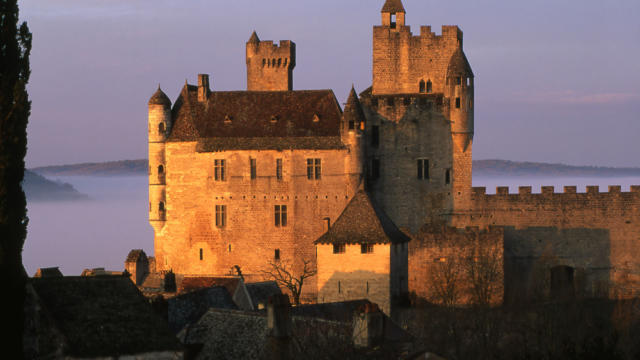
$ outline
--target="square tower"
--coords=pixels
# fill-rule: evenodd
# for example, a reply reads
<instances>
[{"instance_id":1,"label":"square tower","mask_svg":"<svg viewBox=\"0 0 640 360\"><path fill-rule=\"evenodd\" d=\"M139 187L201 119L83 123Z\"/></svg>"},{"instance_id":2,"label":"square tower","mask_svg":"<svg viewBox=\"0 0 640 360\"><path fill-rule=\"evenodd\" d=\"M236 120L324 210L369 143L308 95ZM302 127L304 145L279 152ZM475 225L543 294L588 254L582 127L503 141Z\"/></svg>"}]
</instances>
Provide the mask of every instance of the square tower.
<instances>
[{"instance_id":1,"label":"square tower","mask_svg":"<svg viewBox=\"0 0 640 360\"><path fill-rule=\"evenodd\" d=\"M289 40L281 40L278 46L271 41L260 41L255 31L254 31L246 45L247 83L247 91L291 91L293 87L293 70L295 66L295 43Z\"/></svg>"}]
</instances>

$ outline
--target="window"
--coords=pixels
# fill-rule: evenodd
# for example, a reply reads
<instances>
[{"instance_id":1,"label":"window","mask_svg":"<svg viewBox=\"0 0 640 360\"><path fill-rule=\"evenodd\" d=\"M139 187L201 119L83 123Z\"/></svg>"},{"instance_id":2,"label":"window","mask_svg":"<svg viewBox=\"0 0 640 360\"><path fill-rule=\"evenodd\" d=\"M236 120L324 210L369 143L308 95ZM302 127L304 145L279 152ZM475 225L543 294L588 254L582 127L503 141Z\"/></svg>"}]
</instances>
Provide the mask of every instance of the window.
<instances>
[{"instance_id":1,"label":"window","mask_svg":"<svg viewBox=\"0 0 640 360\"><path fill-rule=\"evenodd\" d=\"M461 85L462 81L460 76L456 77L456 85Z\"/></svg>"},{"instance_id":2,"label":"window","mask_svg":"<svg viewBox=\"0 0 640 360\"><path fill-rule=\"evenodd\" d=\"M374 124L371 129L371 146L377 148L379 145L379 126L375 126Z\"/></svg>"},{"instance_id":3,"label":"window","mask_svg":"<svg viewBox=\"0 0 640 360\"><path fill-rule=\"evenodd\" d=\"M274 254L274 260L280 260L280 249L275 249Z\"/></svg>"},{"instance_id":4,"label":"window","mask_svg":"<svg viewBox=\"0 0 640 360\"><path fill-rule=\"evenodd\" d=\"M279 58L277 64L278 67L280 67L282 62L282 60L283 59Z\"/></svg>"},{"instance_id":5,"label":"window","mask_svg":"<svg viewBox=\"0 0 640 360\"><path fill-rule=\"evenodd\" d=\"M266 64L266 59L263 58L262 61L262 66L264 67Z\"/></svg>"},{"instance_id":6,"label":"window","mask_svg":"<svg viewBox=\"0 0 640 360\"><path fill-rule=\"evenodd\" d=\"M215 215L216 215L215 219L216 227L221 228L226 226L226 205L216 205L215 208Z\"/></svg>"},{"instance_id":7,"label":"window","mask_svg":"<svg viewBox=\"0 0 640 360\"><path fill-rule=\"evenodd\" d=\"M369 253L373 253L373 249L374 245L372 244L361 244L361 253L364 254Z\"/></svg>"},{"instance_id":8,"label":"window","mask_svg":"<svg viewBox=\"0 0 640 360\"><path fill-rule=\"evenodd\" d=\"M341 293L341 283L342 282L338 281L338 293Z\"/></svg>"},{"instance_id":9,"label":"window","mask_svg":"<svg viewBox=\"0 0 640 360\"><path fill-rule=\"evenodd\" d=\"M160 122L158 126L158 131L160 135L164 135L165 131L165 126L164 122Z\"/></svg>"},{"instance_id":10,"label":"window","mask_svg":"<svg viewBox=\"0 0 640 360\"><path fill-rule=\"evenodd\" d=\"M460 97L457 97L455 100L455 107L459 109L461 106L461 101Z\"/></svg>"},{"instance_id":11,"label":"window","mask_svg":"<svg viewBox=\"0 0 640 360\"><path fill-rule=\"evenodd\" d=\"M277 180L282 180L282 159L276 159L276 176Z\"/></svg>"},{"instance_id":12,"label":"window","mask_svg":"<svg viewBox=\"0 0 640 360\"><path fill-rule=\"evenodd\" d=\"M321 179L321 159L317 158L313 159L307 159L307 177L309 180L313 180L313 179L317 180Z\"/></svg>"},{"instance_id":13,"label":"window","mask_svg":"<svg viewBox=\"0 0 640 360\"><path fill-rule=\"evenodd\" d=\"M283 227L287 226L287 206L285 205L275 205L274 214L275 215L274 222L276 227Z\"/></svg>"},{"instance_id":14,"label":"window","mask_svg":"<svg viewBox=\"0 0 640 360\"><path fill-rule=\"evenodd\" d=\"M429 160L427 159L418 159L417 162L417 178L421 180L428 180L429 178Z\"/></svg>"},{"instance_id":15,"label":"window","mask_svg":"<svg viewBox=\"0 0 640 360\"><path fill-rule=\"evenodd\" d=\"M349 120L348 125L348 129L350 130L354 130L355 128L355 122L352 118L350 119Z\"/></svg>"},{"instance_id":16,"label":"window","mask_svg":"<svg viewBox=\"0 0 640 360\"><path fill-rule=\"evenodd\" d=\"M164 169L163 165L159 165L158 168L158 174L161 175L164 173Z\"/></svg>"},{"instance_id":17,"label":"window","mask_svg":"<svg viewBox=\"0 0 640 360\"><path fill-rule=\"evenodd\" d=\"M432 83L429 79L429 81L427 81L426 88L426 92L428 93L432 93L433 89L432 88Z\"/></svg>"},{"instance_id":18,"label":"window","mask_svg":"<svg viewBox=\"0 0 640 360\"><path fill-rule=\"evenodd\" d=\"M160 202L159 205L159 207L158 208L160 212L164 212L165 210L165 206L164 202Z\"/></svg>"},{"instance_id":19,"label":"window","mask_svg":"<svg viewBox=\"0 0 640 360\"><path fill-rule=\"evenodd\" d=\"M396 28L396 14L394 13L392 13L390 19L390 26L392 29Z\"/></svg>"},{"instance_id":20,"label":"window","mask_svg":"<svg viewBox=\"0 0 640 360\"><path fill-rule=\"evenodd\" d=\"M214 161L214 180L217 181L225 181L226 177L225 170L225 160L223 159L217 159L215 160Z\"/></svg>"},{"instance_id":21,"label":"window","mask_svg":"<svg viewBox=\"0 0 640 360\"><path fill-rule=\"evenodd\" d=\"M445 172L445 184L450 184L451 180L451 171L450 169L446 169Z\"/></svg>"},{"instance_id":22,"label":"window","mask_svg":"<svg viewBox=\"0 0 640 360\"><path fill-rule=\"evenodd\" d=\"M371 165L370 172L371 180L375 180L379 179L380 175L380 159L374 157L371 161Z\"/></svg>"},{"instance_id":23,"label":"window","mask_svg":"<svg viewBox=\"0 0 640 360\"><path fill-rule=\"evenodd\" d=\"M346 249L346 248L345 244L333 244L333 253L336 254L345 253Z\"/></svg>"},{"instance_id":24,"label":"window","mask_svg":"<svg viewBox=\"0 0 640 360\"><path fill-rule=\"evenodd\" d=\"M419 83L419 91L420 93L424 93L426 91L425 88L425 84L424 80L421 80Z\"/></svg>"},{"instance_id":25,"label":"window","mask_svg":"<svg viewBox=\"0 0 640 360\"><path fill-rule=\"evenodd\" d=\"M203 258L203 250L201 247L199 250L199 260L201 260L202 262Z\"/></svg>"},{"instance_id":26,"label":"window","mask_svg":"<svg viewBox=\"0 0 640 360\"><path fill-rule=\"evenodd\" d=\"M369 283L367 280L366 285L366 292L368 295L369 291Z\"/></svg>"},{"instance_id":27,"label":"window","mask_svg":"<svg viewBox=\"0 0 640 360\"><path fill-rule=\"evenodd\" d=\"M256 179L257 173L257 162L255 158L250 158L250 176L252 180Z\"/></svg>"}]
</instances>

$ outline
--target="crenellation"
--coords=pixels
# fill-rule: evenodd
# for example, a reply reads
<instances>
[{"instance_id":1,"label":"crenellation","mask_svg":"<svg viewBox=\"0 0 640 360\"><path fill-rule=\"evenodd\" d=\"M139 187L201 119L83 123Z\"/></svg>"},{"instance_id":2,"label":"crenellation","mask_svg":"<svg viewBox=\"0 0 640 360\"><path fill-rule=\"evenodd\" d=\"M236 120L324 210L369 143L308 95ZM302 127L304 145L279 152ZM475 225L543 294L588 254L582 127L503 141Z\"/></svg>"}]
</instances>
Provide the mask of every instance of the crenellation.
<instances>
[{"instance_id":1,"label":"crenellation","mask_svg":"<svg viewBox=\"0 0 640 360\"><path fill-rule=\"evenodd\" d=\"M564 186L564 188L563 189L565 194L576 194L577 192L577 186Z\"/></svg>"},{"instance_id":2,"label":"crenellation","mask_svg":"<svg viewBox=\"0 0 640 360\"><path fill-rule=\"evenodd\" d=\"M544 195L553 195L555 191L555 187L553 186L541 186L541 194Z\"/></svg>"},{"instance_id":3,"label":"crenellation","mask_svg":"<svg viewBox=\"0 0 640 360\"><path fill-rule=\"evenodd\" d=\"M530 195L532 192L532 187L530 186L520 186L518 189L518 194L521 195Z\"/></svg>"}]
</instances>

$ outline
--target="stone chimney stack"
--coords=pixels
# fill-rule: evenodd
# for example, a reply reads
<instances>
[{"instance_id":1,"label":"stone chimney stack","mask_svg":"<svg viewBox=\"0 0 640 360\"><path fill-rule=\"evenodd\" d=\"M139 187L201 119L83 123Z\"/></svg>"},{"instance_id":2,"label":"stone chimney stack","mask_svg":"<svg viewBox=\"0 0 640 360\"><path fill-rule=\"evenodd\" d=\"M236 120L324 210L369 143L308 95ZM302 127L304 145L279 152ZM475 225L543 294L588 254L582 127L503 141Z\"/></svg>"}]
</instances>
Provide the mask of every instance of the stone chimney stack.
<instances>
[{"instance_id":1,"label":"stone chimney stack","mask_svg":"<svg viewBox=\"0 0 640 360\"><path fill-rule=\"evenodd\" d=\"M291 306L287 295L282 294L270 296L267 307L267 326L269 339L268 344L269 347L268 352L270 359L291 359L291 354L290 347L292 331Z\"/></svg>"},{"instance_id":2,"label":"stone chimney stack","mask_svg":"<svg viewBox=\"0 0 640 360\"><path fill-rule=\"evenodd\" d=\"M210 92L209 75L207 74L199 74L198 77L198 100L199 102L203 102L207 100L209 96L211 91Z\"/></svg>"},{"instance_id":3,"label":"stone chimney stack","mask_svg":"<svg viewBox=\"0 0 640 360\"><path fill-rule=\"evenodd\" d=\"M365 306L355 313L353 321L353 342L356 347L365 348L373 347L382 341L384 332L384 314L380 310L376 304L366 304Z\"/></svg>"}]
</instances>

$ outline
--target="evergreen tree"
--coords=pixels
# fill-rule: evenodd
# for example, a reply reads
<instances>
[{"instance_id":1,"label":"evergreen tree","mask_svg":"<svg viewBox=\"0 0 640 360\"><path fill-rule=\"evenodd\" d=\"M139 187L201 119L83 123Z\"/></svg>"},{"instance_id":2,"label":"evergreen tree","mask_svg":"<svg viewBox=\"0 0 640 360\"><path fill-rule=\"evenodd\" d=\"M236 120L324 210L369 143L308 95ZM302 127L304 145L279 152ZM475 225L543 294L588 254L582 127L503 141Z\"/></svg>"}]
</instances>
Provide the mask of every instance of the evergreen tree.
<instances>
[{"instance_id":1,"label":"evergreen tree","mask_svg":"<svg viewBox=\"0 0 640 360\"><path fill-rule=\"evenodd\" d=\"M26 23L18 24L18 9L17 0L0 0L0 276L4 281L2 294L7 306L3 307L2 332L4 354L16 354L15 358L22 358L23 308L26 276L22 263L22 250L26 235L26 229L28 220L26 212L26 198L21 186L25 170L24 159L26 152L26 130L30 109L30 103L26 90L26 86L30 74L29 59L32 37Z\"/></svg>"}]
</instances>

